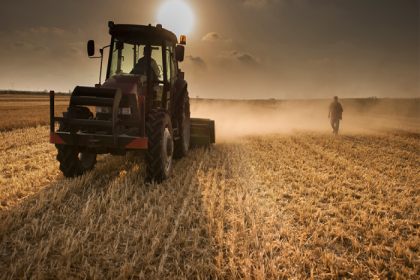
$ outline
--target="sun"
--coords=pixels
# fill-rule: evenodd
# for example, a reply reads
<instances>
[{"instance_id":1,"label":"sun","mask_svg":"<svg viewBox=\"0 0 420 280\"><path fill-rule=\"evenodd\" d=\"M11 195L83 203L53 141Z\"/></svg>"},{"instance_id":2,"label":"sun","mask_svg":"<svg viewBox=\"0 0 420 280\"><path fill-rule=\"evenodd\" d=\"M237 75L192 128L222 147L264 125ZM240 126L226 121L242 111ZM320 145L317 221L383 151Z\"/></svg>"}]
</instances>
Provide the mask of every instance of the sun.
<instances>
[{"instance_id":1,"label":"sun","mask_svg":"<svg viewBox=\"0 0 420 280\"><path fill-rule=\"evenodd\" d=\"M191 30L193 26L194 22L194 17L193 12L189 6L185 2L178 0L171 0L164 3L159 10L158 15L158 23L162 24L163 28L167 29L171 31L177 35L178 38L181 35L187 35Z\"/></svg>"}]
</instances>

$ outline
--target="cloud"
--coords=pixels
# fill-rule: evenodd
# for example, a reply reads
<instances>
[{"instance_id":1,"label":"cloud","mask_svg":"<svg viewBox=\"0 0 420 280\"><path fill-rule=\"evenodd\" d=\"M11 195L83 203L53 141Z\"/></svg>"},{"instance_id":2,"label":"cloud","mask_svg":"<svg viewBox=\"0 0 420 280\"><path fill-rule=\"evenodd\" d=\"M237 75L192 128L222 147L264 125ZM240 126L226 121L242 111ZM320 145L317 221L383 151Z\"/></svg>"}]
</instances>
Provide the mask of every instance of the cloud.
<instances>
[{"instance_id":1,"label":"cloud","mask_svg":"<svg viewBox=\"0 0 420 280\"><path fill-rule=\"evenodd\" d=\"M24 42L17 41L11 45L16 48L20 48L29 49L40 52L41 51L48 51L48 49L42 46L36 46L36 47L28 43Z\"/></svg>"},{"instance_id":2,"label":"cloud","mask_svg":"<svg viewBox=\"0 0 420 280\"><path fill-rule=\"evenodd\" d=\"M250 64L258 63L259 61L259 59L254 57L251 55L247 53L242 53L235 50L236 51L225 52L221 55L219 57L223 58L227 58L239 60L240 62Z\"/></svg>"},{"instance_id":3,"label":"cloud","mask_svg":"<svg viewBox=\"0 0 420 280\"><path fill-rule=\"evenodd\" d=\"M244 2L244 6L249 7L265 7L268 3L268 1L266 0L247 0Z\"/></svg>"},{"instance_id":4,"label":"cloud","mask_svg":"<svg viewBox=\"0 0 420 280\"><path fill-rule=\"evenodd\" d=\"M54 27L50 28L42 27L38 27L36 28L32 28L26 29L22 31L16 30L13 31L14 34L21 36L26 36L30 34L40 35L45 34L60 35L65 33L66 32L62 29Z\"/></svg>"},{"instance_id":5,"label":"cloud","mask_svg":"<svg viewBox=\"0 0 420 280\"><path fill-rule=\"evenodd\" d=\"M65 31L59 28L53 27L54 28L50 28L50 33L58 35L60 35L65 33Z\"/></svg>"},{"instance_id":6,"label":"cloud","mask_svg":"<svg viewBox=\"0 0 420 280\"><path fill-rule=\"evenodd\" d=\"M27 31L23 31L15 30L11 32L13 33L11 34L21 36L25 36L29 33Z\"/></svg>"},{"instance_id":7,"label":"cloud","mask_svg":"<svg viewBox=\"0 0 420 280\"><path fill-rule=\"evenodd\" d=\"M82 54L82 52L79 48L75 47L72 47L69 49L71 53L76 54Z\"/></svg>"},{"instance_id":8,"label":"cloud","mask_svg":"<svg viewBox=\"0 0 420 280\"><path fill-rule=\"evenodd\" d=\"M41 34L48 33L49 29L45 27L40 27L36 28L29 28L29 32L37 34Z\"/></svg>"},{"instance_id":9,"label":"cloud","mask_svg":"<svg viewBox=\"0 0 420 280\"><path fill-rule=\"evenodd\" d=\"M317 59L306 61L311 64L322 65L337 65L341 63L341 61L337 59L333 59L326 57L322 58L324 59Z\"/></svg>"},{"instance_id":10,"label":"cloud","mask_svg":"<svg viewBox=\"0 0 420 280\"><path fill-rule=\"evenodd\" d=\"M33 49L36 51L47 51L48 49L44 47L40 46L36 47Z\"/></svg>"},{"instance_id":11,"label":"cloud","mask_svg":"<svg viewBox=\"0 0 420 280\"><path fill-rule=\"evenodd\" d=\"M232 40L228 38L226 38L222 36L216 32L208 32L202 39L202 41L210 41L214 42L221 41L229 43L233 41Z\"/></svg>"},{"instance_id":12,"label":"cloud","mask_svg":"<svg viewBox=\"0 0 420 280\"><path fill-rule=\"evenodd\" d=\"M23 42L17 42L13 43L14 48L15 47L22 48L31 48L32 46L33 45Z\"/></svg>"},{"instance_id":13,"label":"cloud","mask_svg":"<svg viewBox=\"0 0 420 280\"><path fill-rule=\"evenodd\" d=\"M43 27L39 27L37 28L31 28L30 27L29 32L37 34L49 34L60 35L65 33L65 31L59 28L54 27L50 28Z\"/></svg>"},{"instance_id":14,"label":"cloud","mask_svg":"<svg viewBox=\"0 0 420 280\"><path fill-rule=\"evenodd\" d=\"M198 57L194 57L190 55L188 55L187 57L186 55L186 59L192 62L194 65L195 66L199 68L204 69L206 68L206 64L202 58L197 56Z\"/></svg>"},{"instance_id":15,"label":"cloud","mask_svg":"<svg viewBox=\"0 0 420 280\"><path fill-rule=\"evenodd\" d=\"M250 55L246 53L242 53L244 54L239 54L237 57L238 60L245 62L256 62L256 60Z\"/></svg>"}]
</instances>

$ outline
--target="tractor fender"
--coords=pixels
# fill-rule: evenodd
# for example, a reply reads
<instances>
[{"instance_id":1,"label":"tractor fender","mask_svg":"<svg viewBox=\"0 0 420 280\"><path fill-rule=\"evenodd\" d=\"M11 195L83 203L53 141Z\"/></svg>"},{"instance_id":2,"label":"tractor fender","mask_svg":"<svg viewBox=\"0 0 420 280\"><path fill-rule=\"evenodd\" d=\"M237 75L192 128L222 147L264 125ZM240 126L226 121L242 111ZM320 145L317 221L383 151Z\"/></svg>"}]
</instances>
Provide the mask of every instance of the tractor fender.
<instances>
[{"instance_id":1,"label":"tractor fender","mask_svg":"<svg viewBox=\"0 0 420 280\"><path fill-rule=\"evenodd\" d=\"M178 78L178 79L175 86L176 90L176 93L174 95L174 101L172 105L173 110L174 109L179 98L182 93L183 93L184 89L186 89L188 85L186 81L186 80Z\"/></svg>"},{"instance_id":2,"label":"tractor fender","mask_svg":"<svg viewBox=\"0 0 420 280\"><path fill-rule=\"evenodd\" d=\"M182 91L187 85L187 81L183 79L179 78L178 79L176 85L175 84L177 92L180 91Z\"/></svg>"}]
</instances>

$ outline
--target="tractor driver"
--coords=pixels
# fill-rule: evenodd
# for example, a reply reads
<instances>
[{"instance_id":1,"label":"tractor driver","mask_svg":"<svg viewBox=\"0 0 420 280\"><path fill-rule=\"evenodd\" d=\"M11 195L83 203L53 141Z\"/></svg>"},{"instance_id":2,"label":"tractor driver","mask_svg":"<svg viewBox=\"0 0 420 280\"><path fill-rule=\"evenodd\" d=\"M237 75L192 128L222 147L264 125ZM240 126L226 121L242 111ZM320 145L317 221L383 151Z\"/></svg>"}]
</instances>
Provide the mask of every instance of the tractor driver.
<instances>
[{"instance_id":1,"label":"tractor driver","mask_svg":"<svg viewBox=\"0 0 420 280\"><path fill-rule=\"evenodd\" d=\"M140 58L131 71L130 74L143 74L143 75L147 73L147 55L148 51L147 46L145 46L143 52L143 57ZM159 69L157 64L155 60L151 57L150 56L151 61L152 75L152 80L156 80L159 75ZM153 51L153 47L152 46L151 51Z\"/></svg>"}]
</instances>

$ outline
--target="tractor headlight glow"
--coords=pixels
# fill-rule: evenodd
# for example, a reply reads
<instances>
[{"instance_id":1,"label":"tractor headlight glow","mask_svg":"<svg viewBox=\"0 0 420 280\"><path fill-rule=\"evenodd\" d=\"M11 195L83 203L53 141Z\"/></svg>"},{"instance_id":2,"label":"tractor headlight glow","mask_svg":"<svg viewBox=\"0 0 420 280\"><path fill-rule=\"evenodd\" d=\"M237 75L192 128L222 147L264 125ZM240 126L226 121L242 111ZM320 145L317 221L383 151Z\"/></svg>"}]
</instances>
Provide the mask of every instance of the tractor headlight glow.
<instances>
[{"instance_id":1,"label":"tractor headlight glow","mask_svg":"<svg viewBox=\"0 0 420 280\"><path fill-rule=\"evenodd\" d=\"M103 113L107 114L111 113L111 108L109 107L104 107L96 106L95 108L95 112L98 113Z\"/></svg>"},{"instance_id":2,"label":"tractor headlight glow","mask_svg":"<svg viewBox=\"0 0 420 280\"><path fill-rule=\"evenodd\" d=\"M131 114L131 108L129 107L120 107L119 110L119 114L123 114L127 115Z\"/></svg>"},{"instance_id":3,"label":"tractor headlight glow","mask_svg":"<svg viewBox=\"0 0 420 280\"><path fill-rule=\"evenodd\" d=\"M112 108L110 107L104 107L96 106L95 108L95 112L98 113L111 114L112 112ZM131 113L131 108L129 107L121 107L119 108L119 112L118 114L130 115Z\"/></svg>"}]
</instances>

